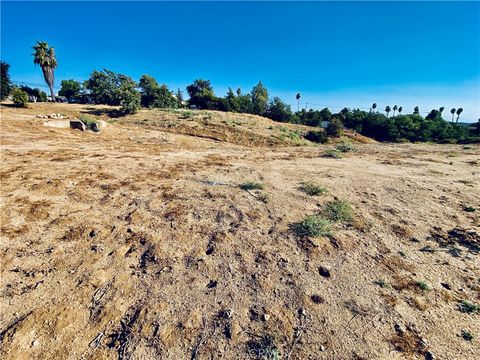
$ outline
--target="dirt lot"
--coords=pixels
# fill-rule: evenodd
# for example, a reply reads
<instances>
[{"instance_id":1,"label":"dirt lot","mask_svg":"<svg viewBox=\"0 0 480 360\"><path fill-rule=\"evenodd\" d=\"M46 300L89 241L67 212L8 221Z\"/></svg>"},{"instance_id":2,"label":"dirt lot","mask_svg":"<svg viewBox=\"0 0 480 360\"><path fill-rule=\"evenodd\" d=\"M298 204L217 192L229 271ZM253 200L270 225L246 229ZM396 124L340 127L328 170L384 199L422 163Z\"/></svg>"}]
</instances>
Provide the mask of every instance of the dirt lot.
<instances>
[{"instance_id":1,"label":"dirt lot","mask_svg":"<svg viewBox=\"0 0 480 360\"><path fill-rule=\"evenodd\" d=\"M297 137L304 127L281 124L257 117L211 112L189 112L143 111L129 118L115 118L114 108L37 104L26 110L1 107L1 205L0 356L6 359L469 359L480 358L480 283L480 175L480 146L413 144L357 144L358 150L338 159L320 156L333 145L316 146ZM326 204L336 199L348 201L354 208L354 220L334 224L331 235L316 238L300 237L291 226L310 215L322 213ZM45 127L34 115L52 112L76 116L83 112L111 122L101 133ZM328 188L328 193L311 197L298 189L306 180ZM250 181L264 184L264 190L242 190L239 185Z\"/></svg>"}]
</instances>

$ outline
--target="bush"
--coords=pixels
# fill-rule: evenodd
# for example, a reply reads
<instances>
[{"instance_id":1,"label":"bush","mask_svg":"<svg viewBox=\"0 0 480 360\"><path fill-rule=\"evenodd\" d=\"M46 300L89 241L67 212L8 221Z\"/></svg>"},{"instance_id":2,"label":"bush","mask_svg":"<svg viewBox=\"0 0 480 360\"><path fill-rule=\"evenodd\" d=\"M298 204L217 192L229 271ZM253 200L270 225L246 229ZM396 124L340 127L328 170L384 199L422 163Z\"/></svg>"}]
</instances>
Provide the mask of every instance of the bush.
<instances>
[{"instance_id":1,"label":"bush","mask_svg":"<svg viewBox=\"0 0 480 360\"><path fill-rule=\"evenodd\" d=\"M335 149L330 149L324 152L323 157L329 158L333 158L338 159L342 158L342 154L339 150Z\"/></svg>"},{"instance_id":2,"label":"bush","mask_svg":"<svg viewBox=\"0 0 480 360\"><path fill-rule=\"evenodd\" d=\"M337 222L337 221L352 222L354 218L353 210L351 206L347 201L341 200L333 200L326 204L323 213L328 220L332 221Z\"/></svg>"},{"instance_id":3,"label":"bush","mask_svg":"<svg viewBox=\"0 0 480 360\"><path fill-rule=\"evenodd\" d=\"M319 131L315 130L311 130L313 131L308 131L304 136L305 139L312 142L319 143L324 143L327 141L327 137L325 132L320 130Z\"/></svg>"},{"instance_id":4,"label":"bush","mask_svg":"<svg viewBox=\"0 0 480 360\"><path fill-rule=\"evenodd\" d=\"M336 149L342 153L353 152L357 151L357 150L356 146L351 143L347 142L344 142L337 144Z\"/></svg>"},{"instance_id":5,"label":"bush","mask_svg":"<svg viewBox=\"0 0 480 360\"><path fill-rule=\"evenodd\" d=\"M305 182L307 183L302 183L300 187L299 186L299 190L305 193L310 196L315 196L319 195L324 194L328 191L327 190L326 188L310 182Z\"/></svg>"},{"instance_id":6,"label":"bush","mask_svg":"<svg viewBox=\"0 0 480 360\"><path fill-rule=\"evenodd\" d=\"M328 236L332 233L330 232L332 223L329 220L317 215L307 216L303 221L293 224L292 227L293 231L299 236L304 237L313 237Z\"/></svg>"},{"instance_id":7,"label":"bush","mask_svg":"<svg viewBox=\"0 0 480 360\"><path fill-rule=\"evenodd\" d=\"M464 300L458 304L458 306L460 311L464 313L471 313L473 314L478 312L479 314L480 312L480 305Z\"/></svg>"},{"instance_id":8,"label":"bush","mask_svg":"<svg viewBox=\"0 0 480 360\"><path fill-rule=\"evenodd\" d=\"M12 92L12 95L13 101L17 107L27 107L28 99L28 94L24 91L17 88L14 88Z\"/></svg>"},{"instance_id":9,"label":"bush","mask_svg":"<svg viewBox=\"0 0 480 360\"><path fill-rule=\"evenodd\" d=\"M328 136L334 137L338 137L342 135L343 131L343 125L342 121L336 118L332 118L330 122L330 123L326 129L326 132Z\"/></svg>"},{"instance_id":10,"label":"bush","mask_svg":"<svg viewBox=\"0 0 480 360\"><path fill-rule=\"evenodd\" d=\"M81 115L79 119L84 123L87 130L91 130L95 132L99 132L100 131L100 127L97 121L97 120L94 119L86 115Z\"/></svg>"},{"instance_id":11,"label":"bush","mask_svg":"<svg viewBox=\"0 0 480 360\"><path fill-rule=\"evenodd\" d=\"M248 182L241 184L239 187L243 190L264 190L265 188L265 186L263 184L254 182Z\"/></svg>"},{"instance_id":12,"label":"bush","mask_svg":"<svg viewBox=\"0 0 480 360\"><path fill-rule=\"evenodd\" d=\"M139 92L136 89L136 84L130 78L126 78L120 86L117 93L118 100L123 112L126 114L134 114L139 110L141 97Z\"/></svg>"}]
</instances>

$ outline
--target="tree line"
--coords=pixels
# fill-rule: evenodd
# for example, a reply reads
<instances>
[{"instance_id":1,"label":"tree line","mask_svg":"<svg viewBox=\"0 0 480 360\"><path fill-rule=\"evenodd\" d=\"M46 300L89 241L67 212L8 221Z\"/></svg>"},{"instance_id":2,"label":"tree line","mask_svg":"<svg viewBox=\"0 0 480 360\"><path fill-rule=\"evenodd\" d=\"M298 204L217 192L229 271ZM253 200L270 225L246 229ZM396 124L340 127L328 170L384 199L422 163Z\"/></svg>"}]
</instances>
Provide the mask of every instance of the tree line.
<instances>
[{"instance_id":1,"label":"tree line","mask_svg":"<svg viewBox=\"0 0 480 360\"><path fill-rule=\"evenodd\" d=\"M300 93L296 93L297 111L293 112L290 106L278 97L270 98L266 86L260 80L250 91L245 93L239 88L235 90L229 88L225 96L217 97L209 80L198 79L186 87L189 99L184 101L183 92L179 89L174 93L164 84L159 84L156 79L148 75L142 75L138 83L128 76L105 69L100 71L94 70L88 79L82 83L72 79L61 81L59 95L72 99L86 96L91 103L120 106L125 115L136 113L141 107L150 108L178 108L187 106L192 108L254 114L267 117L276 121L293 123L326 128L326 133L336 136L344 126L380 141L424 141L447 142L466 142L479 141L480 121L470 127L458 123L463 108L449 110L452 117L451 123L443 118L444 107L431 110L426 117L421 116L417 105L410 114L404 114L402 106L385 106L385 114L378 112L376 103L371 104L370 111L344 108L339 113L333 113L327 108L320 110L300 110ZM58 67L54 49L44 42L38 42L33 48L33 62L41 68L43 76L50 90L51 98L55 100L54 87L54 70ZM34 96L40 101L46 101L47 96L43 91L24 86L20 88L12 88L8 75L9 65L2 61L1 68L2 90L0 95L3 101L11 89L13 96L19 103L26 102L25 97Z\"/></svg>"}]
</instances>

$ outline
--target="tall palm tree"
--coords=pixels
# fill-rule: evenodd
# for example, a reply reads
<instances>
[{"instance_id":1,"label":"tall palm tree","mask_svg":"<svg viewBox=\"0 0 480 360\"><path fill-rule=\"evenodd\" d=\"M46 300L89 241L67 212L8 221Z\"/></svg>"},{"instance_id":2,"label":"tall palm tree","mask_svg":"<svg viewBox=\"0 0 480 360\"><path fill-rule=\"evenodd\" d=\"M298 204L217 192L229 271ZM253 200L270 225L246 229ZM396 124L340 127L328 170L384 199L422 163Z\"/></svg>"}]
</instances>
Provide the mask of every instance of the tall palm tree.
<instances>
[{"instance_id":1,"label":"tall palm tree","mask_svg":"<svg viewBox=\"0 0 480 360\"><path fill-rule=\"evenodd\" d=\"M452 108L450 112L451 112L452 116L452 124L454 120L454 117L456 110L455 108Z\"/></svg>"},{"instance_id":2,"label":"tall palm tree","mask_svg":"<svg viewBox=\"0 0 480 360\"><path fill-rule=\"evenodd\" d=\"M396 105L394 105L393 110L393 116L395 116L395 113L398 108L398 106Z\"/></svg>"},{"instance_id":3,"label":"tall palm tree","mask_svg":"<svg viewBox=\"0 0 480 360\"><path fill-rule=\"evenodd\" d=\"M389 114L391 110L390 106L386 106L385 111L387 114L387 119L389 116Z\"/></svg>"},{"instance_id":4,"label":"tall palm tree","mask_svg":"<svg viewBox=\"0 0 480 360\"><path fill-rule=\"evenodd\" d=\"M419 108L420 107L416 106L415 105L413 114L415 115L419 115Z\"/></svg>"},{"instance_id":5,"label":"tall palm tree","mask_svg":"<svg viewBox=\"0 0 480 360\"><path fill-rule=\"evenodd\" d=\"M445 107L441 107L440 106L439 111L442 116L443 110L444 112Z\"/></svg>"},{"instance_id":6,"label":"tall palm tree","mask_svg":"<svg viewBox=\"0 0 480 360\"><path fill-rule=\"evenodd\" d=\"M300 93L298 93L296 94L297 106L297 113L299 110L299 105L300 97L301 97Z\"/></svg>"},{"instance_id":7,"label":"tall palm tree","mask_svg":"<svg viewBox=\"0 0 480 360\"><path fill-rule=\"evenodd\" d=\"M34 53L32 54L34 58L34 64L40 66L42 70L44 78L50 90L52 101L55 101L55 96L53 87L54 85L54 71L57 67L57 61L54 48L49 46L47 42L38 41L35 46L33 46Z\"/></svg>"},{"instance_id":8,"label":"tall palm tree","mask_svg":"<svg viewBox=\"0 0 480 360\"><path fill-rule=\"evenodd\" d=\"M403 108L401 105L398 109L398 110L399 116L403 110Z\"/></svg>"},{"instance_id":9,"label":"tall palm tree","mask_svg":"<svg viewBox=\"0 0 480 360\"><path fill-rule=\"evenodd\" d=\"M377 107L377 104L375 103L373 103L371 107L371 112L373 113Z\"/></svg>"},{"instance_id":10,"label":"tall palm tree","mask_svg":"<svg viewBox=\"0 0 480 360\"><path fill-rule=\"evenodd\" d=\"M458 123L459 117L462 112L463 112L463 108L458 108L456 112L457 116L457 117L456 123Z\"/></svg>"}]
</instances>

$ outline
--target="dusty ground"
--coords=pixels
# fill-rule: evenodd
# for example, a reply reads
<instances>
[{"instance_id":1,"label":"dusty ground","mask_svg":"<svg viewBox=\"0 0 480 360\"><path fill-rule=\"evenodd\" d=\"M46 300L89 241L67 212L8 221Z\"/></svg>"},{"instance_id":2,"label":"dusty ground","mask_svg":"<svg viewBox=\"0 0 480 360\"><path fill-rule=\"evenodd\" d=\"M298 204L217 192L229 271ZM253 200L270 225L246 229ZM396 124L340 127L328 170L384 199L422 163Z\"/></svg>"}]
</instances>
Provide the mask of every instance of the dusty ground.
<instances>
[{"instance_id":1,"label":"dusty ground","mask_svg":"<svg viewBox=\"0 0 480 360\"><path fill-rule=\"evenodd\" d=\"M289 130L301 132L304 128L241 115L199 112L142 112L134 117L114 119L102 133L46 128L34 115L52 112L52 105L38 104L26 110L1 107L1 206L0 355L7 359L382 359L423 359L433 354L436 359L480 359L480 314L460 312L459 301L480 302L480 260L478 252L479 220L480 146L412 144L358 144L358 151L338 160L320 156L330 145L315 146L295 137ZM338 223L330 237L301 239L291 231L292 224L320 211L325 203L336 198L351 202L357 219L351 224ZM53 110L71 115L87 112L104 119L116 114L109 108L57 105ZM303 181L313 181L328 188L328 194L312 197L297 190ZM265 191L243 191L237 186L250 180L265 184ZM465 341L461 331L473 334L473 341ZM329 269L329 277L319 271L321 267ZM465 211L465 207L477 208L474 212ZM219 132L213 125L225 126ZM423 291L417 282L429 287Z\"/></svg>"}]
</instances>

